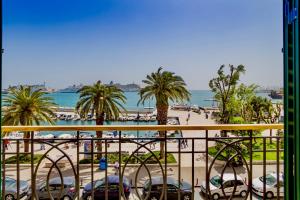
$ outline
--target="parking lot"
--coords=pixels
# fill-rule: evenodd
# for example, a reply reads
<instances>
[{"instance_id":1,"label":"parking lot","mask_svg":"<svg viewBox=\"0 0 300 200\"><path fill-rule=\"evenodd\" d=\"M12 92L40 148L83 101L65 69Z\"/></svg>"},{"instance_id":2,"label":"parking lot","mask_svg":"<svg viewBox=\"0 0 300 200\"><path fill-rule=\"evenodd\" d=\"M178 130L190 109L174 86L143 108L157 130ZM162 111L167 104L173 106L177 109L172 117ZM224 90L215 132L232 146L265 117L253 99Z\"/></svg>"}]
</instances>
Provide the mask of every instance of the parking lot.
<instances>
[{"instance_id":1,"label":"parking lot","mask_svg":"<svg viewBox=\"0 0 300 200\"><path fill-rule=\"evenodd\" d=\"M129 199L133 200L138 199L134 187L143 187L144 181L150 178L145 168L140 170L139 174L136 173L138 166L132 166L124 169L124 175L129 179L133 186L132 192ZM194 192L194 199L205 199L204 195L200 195L200 185L205 179L205 166L198 166L194 168L194 179L193 177L195 187ZM82 194L82 189L85 185L91 181L91 170L90 166L81 166L80 171L80 184L81 190L80 194ZM192 167L181 167L180 170L181 181L185 181L192 185ZM177 180L179 176L179 170L178 166L174 165L167 165L167 175ZM38 172L37 183L44 182L45 183L49 168L41 168ZM21 168L20 175L21 180L27 180L30 185L31 180L30 173L30 168L23 167L25 168ZM243 178L247 183L248 179L248 175L247 171L245 167L236 167L237 174ZM253 165L253 178L263 175L263 165ZM93 172L95 180L105 177L105 171L97 169L99 168L95 164ZM150 166L149 169L151 173L151 177L163 176L160 168L156 166ZM6 175L15 178L16 176L16 167L8 167L6 170ZM221 173L222 169L221 167L213 167L211 173L210 177ZM67 167L61 171L66 176L72 176L73 174L72 169ZM276 171L276 165L266 165L266 172L272 172ZM112 175L116 173L113 166L108 166L107 171L107 175ZM58 172L54 170L49 177L58 177ZM254 194L253 194L253 199L262 199ZM233 172L229 169L224 172L228 173ZM138 181L135 183L134 181L136 177ZM237 197L235 199L241 199L243 198ZM138 190L141 195L141 191L139 188ZM280 166L280 169L283 169L283 166Z\"/></svg>"}]
</instances>

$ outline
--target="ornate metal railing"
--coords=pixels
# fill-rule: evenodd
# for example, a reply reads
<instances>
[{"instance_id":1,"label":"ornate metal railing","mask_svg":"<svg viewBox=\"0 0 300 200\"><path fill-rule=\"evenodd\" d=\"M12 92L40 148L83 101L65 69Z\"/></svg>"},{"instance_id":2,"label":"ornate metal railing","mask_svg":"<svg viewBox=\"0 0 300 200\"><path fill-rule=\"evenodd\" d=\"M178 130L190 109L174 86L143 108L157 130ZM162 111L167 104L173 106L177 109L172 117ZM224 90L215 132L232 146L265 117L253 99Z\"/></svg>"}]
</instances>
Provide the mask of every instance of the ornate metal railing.
<instances>
[{"instance_id":1,"label":"ornate metal railing","mask_svg":"<svg viewBox=\"0 0 300 200\"><path fill-rule=\"evenodd\" d=\"M2 126L2 132L7 133L16 131L29 132L31 137L25 138L2 138L1 150L2 184L1 189L2 199L18 199L30 197L34 199L41 199L43 195L51 199L110 199L114 196L120 199L213 199L223 197L230 199L240 194L242 199L263 198L273 197L279 199L283 194L283 180L281 180L283 168L283 137L281 133L283 124L274 124L250 125L216 125L132 126L33 126L29 127L19 126ZM162 137L124 137L124 131L173 131L184 131L183 137L171 137L166 134ZM53 131L76 131L73 138L37 138L34 131ZM81 137L82 131L116 131L118 136L111 138ZM11 185L6 185L5 177L12 177L15 182L15 193ZM24 143L29 143L29 152L24 152ZM165 153L163 157L160 156L160 143ZM75 183L70 183L64 177L71 177ZM26 189L24 181L19 180L26 180L31 189ZM112 186L114 181L117 182L117 189ZM274 180L268 179L269 174L273 176ZM55 177L58 177L55 185L53 181ZM23 198L25 189L27 196ZM260 180L261 186L256 182ZM99 155L102 159L98 160Z\"/></svg>"}]
</instances>

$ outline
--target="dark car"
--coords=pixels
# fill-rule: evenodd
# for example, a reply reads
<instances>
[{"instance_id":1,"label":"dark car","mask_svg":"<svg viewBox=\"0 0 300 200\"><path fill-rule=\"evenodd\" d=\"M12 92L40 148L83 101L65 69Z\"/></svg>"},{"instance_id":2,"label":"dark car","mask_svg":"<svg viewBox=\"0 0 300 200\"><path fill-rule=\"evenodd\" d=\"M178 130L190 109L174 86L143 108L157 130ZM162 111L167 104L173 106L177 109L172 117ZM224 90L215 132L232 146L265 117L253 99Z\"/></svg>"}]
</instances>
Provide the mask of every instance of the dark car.
<instances>
[{"instance_id":1,"label":"dark car","mask_svg":"<svg viewBox=\"0 0 300 200\"><path fill-rule=\"evenodd\" d=\"M182 200L188 200L192 199L192 187L189 183L185 182L181 182L180 185L178 181L171 177L167 177L167 198L170 199L178 199L178 197L179 193ZM150 179L146 181L144 186L143 189L143 196L144 198L148 197L149 200L159 200L162 194L163 194L164 184L163 177L153 177L150 182Z\"/></svg>"},{"instance_id":2,"label":"dark car","mask_svg":"<svg viewBox=\"0 0 300 200\"><path fill-rule=\"evenodd\" d=\"M109 200L114 199L119 199L119 176L113 175L109 176L107 176L108 183L107 184L107 190ZM94 199L105 199L105 191L106 187L105 178L103 178L93 182L94 186ZM88 183L84 188L83 190L82 199L85 200L92 200L92 184ZM122 181L123 179L123 190L126 198L127 200L129 196L131 191L131 186L127 178L123 176Z\"/></svg>"},{"instance_id":3,"label":"dark car","mask_svg":"<svg viewBox=\"0 0 300 200\"><path fill-rule=\"evenodd\" d=\"M63 200L71 200L75 199L76 192L75 183L75 178L73 177L63 177L63 188L61 193L61 181L60 177L55 177L57 178L50 179L49 182L49 190L51 194L54 199L58 199L59 198ZM45 182L37 186L36 194L38 197L38 199L52 199L49 197L48 190Z\"/></svg>"},{"instance_id":4,"label":"dark car","mask_svg":"<svg viewBox=\"0 0 300 200\"><path fill-rule=\"evenodd\" d=\"M7 200L12 200L17 199L17 180L13 179L14 178L5 177L5 188L4 199ZM19 183L20 188L19 189L19 197L22 198L30 193L29 190L29 185L27 182L27 181L20 180ZM3 179L1 179L2 184L3 183Z\"/></svg>"}]
</instances>

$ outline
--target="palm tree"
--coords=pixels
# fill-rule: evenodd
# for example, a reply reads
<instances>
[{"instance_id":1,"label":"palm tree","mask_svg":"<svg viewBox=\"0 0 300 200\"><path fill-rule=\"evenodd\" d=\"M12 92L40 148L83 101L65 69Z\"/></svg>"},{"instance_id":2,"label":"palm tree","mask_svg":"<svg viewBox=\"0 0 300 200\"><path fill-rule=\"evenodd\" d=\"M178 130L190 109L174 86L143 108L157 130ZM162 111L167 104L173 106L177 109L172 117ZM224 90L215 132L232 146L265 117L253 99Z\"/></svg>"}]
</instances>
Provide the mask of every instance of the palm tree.
<instances>
[{"instance_id":1,"label":"palm tree","mask_svg":"<svg viewBox=\"0 0 300 200\"><path fill-rule=\"evenodd\" d=\"M175 73L167 71L163 71L161 66L157 71L150 74L146 76L146 79L142 82L146 85L139 91L140 99L138 104L146 102L145 101L154 97L156 101L157 117L158 125L167 125L168 110L169 106L169 101L176 102L182 102L186 100L189 101L190 97L190 94L186 87L186 85L182 77L175 75ZM160 142L160 158L164 158L164 142ZM165 137L165 131L160 131L158 135L162 138Z\"/></svg>"},{"instance_id":2,"label":"palm tree","mask_svg":"<svg viewBox=\"0 0 300 200\"><path fill-rule=\"evenodd\" d=\"M27 126L36 125L40 125L41 122L45 122L51 124L55 124L51 117L54 116L53 107L57 105L54 103L52 98L45 96L46 93L40 90L35 90L28 86L21 86L18 88L13 88L9 89L7 96L4 97L3 102L5 109L3 109L3 125L12 125L16 126L18 125ZM24 140L24 152L29 152L29 140ZM30 132L24 132L24 139L30 139Z\"/></svg>"},{"instance_id":3,"label":"palm tree","mask_svg":"<svg viewBox=\"0 0 300 200\"><path fill-rule=\"evenodd\" d=\"M76 106L77 111L81 117L86 117L90 113L91 115L96 117L96 125L103 125L105 119L117 119L121 111L121 110L126 111L122 104L126 104L126 98L124 95L123 91L115 86L111 85L104 85L99 81L92 85L88 85L81 88L78 92L80 94L80 98ZM97 148L98 152L102 152L102 147L101 142L97 142ZM102 131L96 131L97 138L102 138ZM100 158L103 157L101 153L96 157Z\"/></svg>"}]
</instances>

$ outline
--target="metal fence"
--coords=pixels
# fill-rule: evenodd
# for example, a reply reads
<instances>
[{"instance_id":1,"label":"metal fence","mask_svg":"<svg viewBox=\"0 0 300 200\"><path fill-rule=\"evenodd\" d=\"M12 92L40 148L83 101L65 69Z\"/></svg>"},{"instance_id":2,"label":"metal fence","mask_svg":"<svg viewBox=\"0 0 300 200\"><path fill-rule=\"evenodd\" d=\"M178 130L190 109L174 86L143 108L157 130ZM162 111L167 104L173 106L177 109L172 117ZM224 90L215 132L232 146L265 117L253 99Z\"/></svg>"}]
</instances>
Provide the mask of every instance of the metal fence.
<instances>
[{"instance_id":1,"label":"metal fence","mask_svg":"<svg viewBox=\"0 0 300 200\"><path fill-rule=\"evenodd\" d=\"M1 149L2 185L1 189L2 199L40 199L44 198L57 199L154 199L215 199L222 198L231 199L235 198L244 199L262 199L271 198L280 199L283 194L283 137L280 133L284 125L278 124L271 125L247 125L169 126L62 126L2 127L3 133L21 131L31 133L29 138L18 138L2 139ZM34 131L76 131L73 138L39 138L35 136ZM124 137L121 131L131 131L134 130L154 130L164 133L155 137ZM110 138L82 137L82 131L113 131L117 131L117 136ZM176 130L184 131L183 137L170 137L167 133ZM29 143L30 148L28 152L23 151L25 143ZM9 185L9 180L15 180L15 185ZM164 155L159 154L162 148L164 151Z\"/></svg>"}]
</instances>

